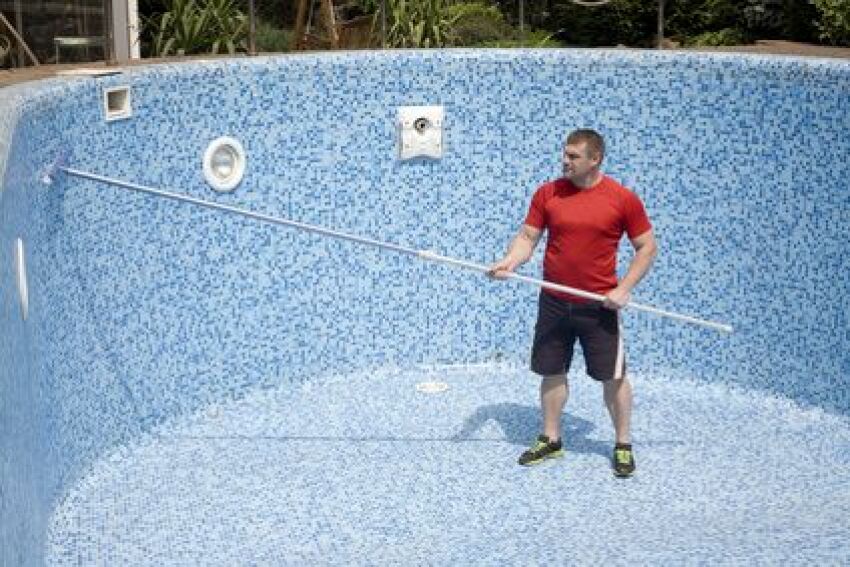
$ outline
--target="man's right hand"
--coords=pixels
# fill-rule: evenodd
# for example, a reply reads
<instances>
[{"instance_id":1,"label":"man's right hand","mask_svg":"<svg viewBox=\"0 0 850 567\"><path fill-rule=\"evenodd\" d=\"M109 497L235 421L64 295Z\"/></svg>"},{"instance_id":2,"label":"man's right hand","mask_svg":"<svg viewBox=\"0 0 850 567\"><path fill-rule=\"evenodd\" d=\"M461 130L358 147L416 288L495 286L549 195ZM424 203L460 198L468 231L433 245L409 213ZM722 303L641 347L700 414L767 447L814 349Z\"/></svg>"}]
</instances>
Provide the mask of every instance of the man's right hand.
<instances>
[{"instance_id":1,"label":"man's right hand","mask_svg":"<svg viewBox=\"0 0 850 567\"><path fill-rule=\"evenodd\" d=\"M507 279L516 269L530 258L534 249L542 234L542 230L528 225L523 225L509 247L504 257L500 260L490 266L487 275L492 278L502 280Z\"/></svg>"},{"instance_id":2,"label":"man's right hand","mask_svg":"<svg viewBox=\"0 0 850 567\"><path fill-rule=\"evenodd\" d=\"M501 280L507 279L516 268L519 263L506 256L505 258L491 265L487 273L488 277Z\"/></svg>"}]
</instances>

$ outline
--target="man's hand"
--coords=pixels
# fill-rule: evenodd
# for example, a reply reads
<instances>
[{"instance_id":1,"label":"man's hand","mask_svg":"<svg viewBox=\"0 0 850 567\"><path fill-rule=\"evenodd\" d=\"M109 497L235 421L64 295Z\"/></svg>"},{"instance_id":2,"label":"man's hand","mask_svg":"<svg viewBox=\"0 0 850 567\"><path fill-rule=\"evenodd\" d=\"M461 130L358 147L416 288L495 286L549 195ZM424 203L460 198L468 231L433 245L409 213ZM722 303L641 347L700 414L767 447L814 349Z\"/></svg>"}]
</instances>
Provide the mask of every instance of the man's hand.
<instances>
[{"instance_id":1,"label":"man's hand","mask_svg":"<svg viewBox=\"0 0 850 567\"><path fill-rule=\"evenodd\" d=\"M618 286L607 294L604 302L603 303L603 307L613 310L618 310L626 306L630 300L630 292L625 289Z\"/></svg>"},{"instance_id":2,"label":"man's hand","mask_svg":"<svg viewBox=\"0 0 850 567\"><path fill-rule=\"evenodd\" d=\"M503 258L489 267L487 274L490 278L502 280L507 279L516 269L530 258L538 241L540 240L543 230L524 224L514 238L509 247L507 252Z\"/></svg>"},{"instance_id":3,"label":"man's hand","mask_svg":"<svg viewBox=\"0 0 850 567\"><path fill-rule=\"evenodd\" d=\"M514 272L519 263L513 260L508 255L505 258L491 265L487 273L487 276L495 279L503 280L508 278L510 274Z\"/></svg>"}]
</instances>

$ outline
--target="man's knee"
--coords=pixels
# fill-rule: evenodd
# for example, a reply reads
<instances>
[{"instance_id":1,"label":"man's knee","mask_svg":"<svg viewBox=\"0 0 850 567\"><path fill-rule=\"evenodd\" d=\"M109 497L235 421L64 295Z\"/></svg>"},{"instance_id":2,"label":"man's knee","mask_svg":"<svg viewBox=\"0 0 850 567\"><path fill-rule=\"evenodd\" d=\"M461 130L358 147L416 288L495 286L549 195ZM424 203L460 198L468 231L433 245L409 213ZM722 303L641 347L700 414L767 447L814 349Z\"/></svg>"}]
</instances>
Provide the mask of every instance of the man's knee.
<instances>
[{"instance_id":1,"label":"man's knee","mask_svg":"<svg viewBox=\"0 0 850 567\"><path fill-rule=\"evenodd\" d=\"M616 397L622 392L630 392L630 384L626 375L623 375L623 377L618 379L611 379L602 381L604 393L606 397Z\"/></svg>"},{"instance_id":2,"label":"man's knee","mask_svg":"<svg viewBox=\"0 0 850 567\"><path fill-rule=\"evenodd\" d=\"M542 381L548 384L555 385L561 383L567 384L567 379L566 374L562 373L558 373L560 374L556 374L546 375L542 376Z\"/></svg>"}]
</instances>

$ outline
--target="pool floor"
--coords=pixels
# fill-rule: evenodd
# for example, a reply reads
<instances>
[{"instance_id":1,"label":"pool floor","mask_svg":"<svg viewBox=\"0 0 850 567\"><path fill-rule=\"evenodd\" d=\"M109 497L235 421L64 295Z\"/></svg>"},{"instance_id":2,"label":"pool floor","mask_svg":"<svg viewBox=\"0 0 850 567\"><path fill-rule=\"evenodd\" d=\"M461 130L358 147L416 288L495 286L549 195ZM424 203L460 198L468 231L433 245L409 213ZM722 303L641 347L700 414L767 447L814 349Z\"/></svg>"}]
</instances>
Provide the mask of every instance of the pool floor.
<instances>
[{"instance_id":1,"label":"pool floor","mask_svg":"<svg viewBox=\"0 0 850 567\"><path fill-rule=\"evenodd\" d=\"M134 446L105 457L68 494L54 512L49 528L47 556L49 565L395 565L668 564L847 564L850 560L850 419L782 400L680 377L635 375L634 440L638 470L633 479L614 479L609 467L612 431L599 386L581 373L571 379L572 390L564 421L567 457L534 468L519 467L515 460L539 429L538 380L524 368L497 364L393 369L313 378L294 385L254 392L242 400L210 408L168 424ZM436 380L450 386L442 393L419 393L415 385Z\"/></svg>"}]
</instances>

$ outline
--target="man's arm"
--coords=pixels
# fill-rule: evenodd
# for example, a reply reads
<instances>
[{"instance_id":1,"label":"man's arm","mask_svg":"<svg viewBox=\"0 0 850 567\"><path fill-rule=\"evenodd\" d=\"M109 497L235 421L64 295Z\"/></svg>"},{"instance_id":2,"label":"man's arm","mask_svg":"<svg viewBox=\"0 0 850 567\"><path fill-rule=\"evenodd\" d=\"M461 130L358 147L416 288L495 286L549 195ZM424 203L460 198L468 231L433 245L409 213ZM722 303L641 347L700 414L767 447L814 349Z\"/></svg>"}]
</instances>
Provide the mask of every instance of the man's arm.
<instances>
[{"instance_id":1,"label":"man's arm","mask_svg":"<svg viewBox=\"0 0 850 567\"><path fill-rule=\"evenodd\" d=\"M607 294L604 306L610 309L620 309L628 303L632 289L637 285L649 270L656 256L658 250L653 231L650 230L631 240L635 253L627 272L616 288Z\"/></svg>"},{"instance_id":2,"label":"man's arm","mask_svg":"<svg viewBox=\"0 0 850 567\"><path fill-rule=\"evenodd\" d=\"M491 266L488 275L498 279L503 279L507 278L509 273L514 272L516 268L530 259L536 246L540 239L543 231L524 223L511 243L506 254L502 259Z\"/></svg>"}]
</instances>

